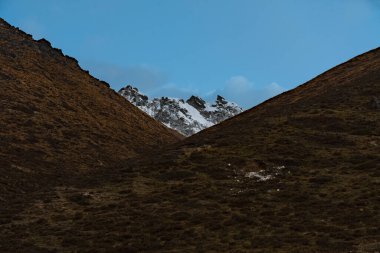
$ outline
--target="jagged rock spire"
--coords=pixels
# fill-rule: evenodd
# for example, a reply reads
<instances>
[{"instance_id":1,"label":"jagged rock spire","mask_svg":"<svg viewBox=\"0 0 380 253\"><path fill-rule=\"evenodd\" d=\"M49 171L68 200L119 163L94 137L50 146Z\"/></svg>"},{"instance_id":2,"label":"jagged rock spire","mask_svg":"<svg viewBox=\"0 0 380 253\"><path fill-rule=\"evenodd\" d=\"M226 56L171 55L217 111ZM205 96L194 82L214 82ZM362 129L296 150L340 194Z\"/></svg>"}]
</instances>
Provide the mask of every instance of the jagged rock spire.
<instances>
[{"instance_id":1,"label":"jagged rock spire","mask_svg":"<svg viewBox=\"0 0 380 253\"><path fill-rule=\"evenodd\" d=\"M188 100L184 101L183 99L163 97L151 100L146 96L140 93L138 89L130 85L128 85L119 91L120 94L133 104L157 120L169 127L178 131L186 136L189 136L204 129L238 114L244 111L237 104L227 101L222 96L218 95L214 104L211 105L201 98L197 96L191 96Z\"/></svg>"}]
</instances>

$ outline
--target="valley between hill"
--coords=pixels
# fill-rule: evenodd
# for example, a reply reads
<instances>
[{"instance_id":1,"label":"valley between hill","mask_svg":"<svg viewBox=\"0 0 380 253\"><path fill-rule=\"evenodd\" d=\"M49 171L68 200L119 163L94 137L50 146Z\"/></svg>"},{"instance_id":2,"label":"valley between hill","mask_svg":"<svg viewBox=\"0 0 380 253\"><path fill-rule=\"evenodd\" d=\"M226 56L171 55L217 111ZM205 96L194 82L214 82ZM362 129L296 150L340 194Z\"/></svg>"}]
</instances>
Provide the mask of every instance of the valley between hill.
<instances>
[{"instance_id":1,"label":"valley between hill","mask_svg":"<svg viewBox=\"0 0 380 253\"><path fill-rule=\"evenodd\" d=\"M150 118L79 68L73 60L59 54L44 42L35 42L31 38L2 21L0 25L1 100L2 108L0 162L1 174L0 251L8 252L374 252L380 248L380 103L380 49L375 49L352 59L324 73L299 87L275 97L243 113L185 139ZM77 138L64 138L65 130ZM64 96L70 98L65 103L60 99ZM48 133L49 125L55 130ZM31 122L25 122L34 114Z\"/></svg>"}]
</instances>

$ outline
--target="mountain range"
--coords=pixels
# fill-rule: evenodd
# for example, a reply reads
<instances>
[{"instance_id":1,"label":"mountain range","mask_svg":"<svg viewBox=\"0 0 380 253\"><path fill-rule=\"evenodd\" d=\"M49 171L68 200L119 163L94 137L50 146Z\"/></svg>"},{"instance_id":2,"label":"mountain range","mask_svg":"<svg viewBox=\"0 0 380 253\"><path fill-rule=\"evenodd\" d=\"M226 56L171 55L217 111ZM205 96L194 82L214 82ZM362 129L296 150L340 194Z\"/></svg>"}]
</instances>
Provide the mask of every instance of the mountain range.
<instances>
[{"instance_id":1,"label":"mountain range","mask_svg":"<svg viewBox=\"0 0 380 253\"><path fill-rule=\"evenodd\" d=\"M185 101L184 99L163 97L151 100L145 95L140 92L137 88L128 85L118 91L118 93L140 109L155 119L159 121L168 127L177 131L186 136L192 135L204 129L219 123L242 112L242 108L235 103L226 101L224 98L218 95L215 102L211 105L202 99L196 96L192 96Z\"/></svg>"},{"instance_id":2,"label":"mountain range","mask_svg":"<svg viewBox=\"0 0 380 253\"><path fill-rule=\"evenodd\" d=\"M376 252L380 250L380 173L380 48L369 51L335 67L290 91L285 92L231 118L186 138L146 114L78 65L75 59L65 55L44 39L36 40L0 18L0 252L259 252ZM196 97L188 101L196 106Z\"/></svg>"}]
</instances>

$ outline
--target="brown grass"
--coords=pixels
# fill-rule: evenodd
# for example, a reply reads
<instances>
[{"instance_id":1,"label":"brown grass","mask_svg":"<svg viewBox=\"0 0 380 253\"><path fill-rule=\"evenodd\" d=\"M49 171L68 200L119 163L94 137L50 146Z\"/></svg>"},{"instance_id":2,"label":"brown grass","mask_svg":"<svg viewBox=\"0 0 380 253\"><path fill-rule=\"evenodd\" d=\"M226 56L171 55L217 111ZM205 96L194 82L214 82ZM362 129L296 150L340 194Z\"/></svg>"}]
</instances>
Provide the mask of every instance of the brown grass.
<instances>
[{"instance_id":1,"label":"brown grass","mask_svg":"<svg viewBox=\"0 0 380 253\"><path fill-rule=\"evenodd\" d=\"M144 125L140 120L148 121L127 103L89 76L76 74L82 72L72 60L61 57L55 58L55 52L29 40L22 42L23 35L6 32L3 24L0 31L13 39L1 41L0 56L12 63L1 69L0 78L10 91L1 95L2 103L7 103L8 112L3 113L1 142L9 144L0 148L1 186L5 190L0 213L0 251L5 252L256 252L375 252L380 240L379 219L380 111L373 103L373 98L380 95L380 49L373 50L338 66L297 88L272 99L242 114L178 143L166 145L175 139L168 131L154 123ZM37 77L43 83L65 83L64 90L50 84L50 91L40 90L36 84L25 93L27 87L26 72L30 81ZM275 176L266 182L244 176L247 171L261 172ZM153 138L158 131L162 135L162 148L153 150L145 149L161 142ZM41 177L39 171L47 171L58 164L60 171ZM119 115L122 108L127 108L126 119L105 120ZM76 99L65 99L65 105L52 94L65 94ZM36 191L19 197L26 185ZM130 144L143 143L142 149L130 150ZM67 175L66 170L81 170L81 174ZM51 180L51 187L33 188ZM100 162L104 164L99 170L88 170ZM46 108L54 108L54 112L67 110L63 117ZM17 58L20 54L29 55L24 62ZM9 117L18 111L17 121ZM79 110L78 102L87 110ZM32 59L42 54L38 62ZM4 196L14 196L12 202ZM97 104L107 103L101 109ZM11 41L21 46L15 48Z\"/></svg>"}]
</instances>

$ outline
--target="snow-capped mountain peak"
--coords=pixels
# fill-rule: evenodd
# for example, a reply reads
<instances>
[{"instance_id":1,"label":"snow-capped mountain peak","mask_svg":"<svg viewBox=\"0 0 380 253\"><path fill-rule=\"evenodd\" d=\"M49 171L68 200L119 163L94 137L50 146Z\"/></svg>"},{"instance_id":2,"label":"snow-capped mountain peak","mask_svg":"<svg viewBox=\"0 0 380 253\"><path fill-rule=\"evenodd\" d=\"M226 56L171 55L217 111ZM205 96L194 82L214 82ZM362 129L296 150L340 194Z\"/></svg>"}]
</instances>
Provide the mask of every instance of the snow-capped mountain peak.
<instances>
[{"instance_id":1,"label":"snow-capped mountain peak","mask_svg":"<svg viewBox=\"0 0 380 253\"><path fill-rule=\"evenodd\" d=\"M128 85L119 91L119 94L124 97L130 102L149 115L169 127L176 130L186 136L189 136L193 134L238 114L244 110L235 103L230 102L218 95L214 104L210 104L201 98L196 96L192 96L185 101L184 99L163 97L150 100L147 96L141 93L137 88Z\"/></svg>"}]
</instances>

